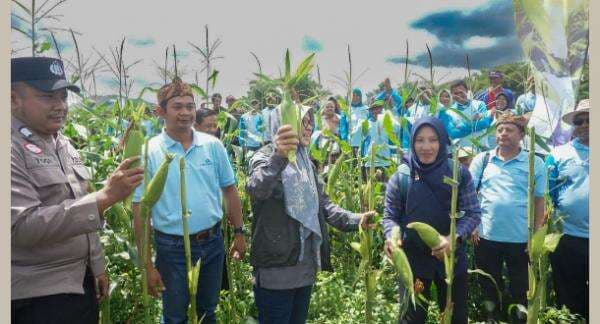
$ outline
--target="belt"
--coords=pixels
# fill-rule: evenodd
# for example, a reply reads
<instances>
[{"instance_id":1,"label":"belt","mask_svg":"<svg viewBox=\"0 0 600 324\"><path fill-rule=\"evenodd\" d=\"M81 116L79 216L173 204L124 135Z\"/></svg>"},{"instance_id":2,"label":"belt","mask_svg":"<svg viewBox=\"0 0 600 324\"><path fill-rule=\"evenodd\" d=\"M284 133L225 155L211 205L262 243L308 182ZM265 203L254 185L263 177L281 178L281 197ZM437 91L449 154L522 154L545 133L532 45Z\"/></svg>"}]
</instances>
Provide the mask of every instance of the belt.
<instances>
[{"instance_id":1,"label":"belt","mask_svg":"<svg viewBox=\"0 0 600 324\"><path fill-rule=\"evenodd\" d=\"M189 235L190 240L200 241L208 238L213 237L217 234L220 233L221 222L217 222L214 226L208 229L192 234ZM180 235L169 234L156 230L155 231L156 233L162 236L168 237L171 238L181 239L184 237Z\"/></svg>"}]
</instances>

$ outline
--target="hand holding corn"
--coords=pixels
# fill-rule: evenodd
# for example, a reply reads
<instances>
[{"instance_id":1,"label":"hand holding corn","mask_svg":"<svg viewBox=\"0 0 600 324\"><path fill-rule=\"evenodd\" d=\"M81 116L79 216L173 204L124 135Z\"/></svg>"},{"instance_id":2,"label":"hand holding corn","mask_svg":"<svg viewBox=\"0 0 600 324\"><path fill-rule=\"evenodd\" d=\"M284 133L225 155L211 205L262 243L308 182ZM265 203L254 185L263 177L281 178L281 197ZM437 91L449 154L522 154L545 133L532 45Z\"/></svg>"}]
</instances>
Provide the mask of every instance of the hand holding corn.
<instances>
[{"instance_id":1,"label":"hand holding corn","mask_svg":"<svg viewBox=\"0 0 600 324\"><path fill-rule=\"evenodd\" d=\"M109 177L104 187L97 192L96 199L99 213L102 215L108 208L114 204L127 198L133 191L143 180L143 169L140 167L130 168L131 164L139 160L139 156L135 156L124 160Z\"/></svg>"},{"instance_id":2,"label":"hand holding corn","mask_svg":"<svg viewBox=\"0 0 600 324\"><path fill-rule=\"evenodd\" d=\"M450 247L449 237L440 235L440 241L439 245L433 248L432 249L432 255L438 259L438 260L443 261L444 259L444 255L449 254L451 245Z\"/></svg>"},{"instance_id":3,"label":"hand holding corn","mask_svg":"<svg viewBox=\"0 0 600 324\"><path fill-rule=\"evenodd\" d=\"M376 224L369 223L369 220L370 218L375 216L376 214L376 212L374 211L370 211L359 215L361 216L360 217L360 223L359 223L363 230L371 229L375 228Z\"/></svg>"},{"instance_id":4,"label":"hand holding corn","mask_svg":"<svg viewBox=\"0 0 600 324\"><path fill-rule=\"evenodd\" d=\"M290 151L296 150L299 144L299 141L297 133L293 131L292 127L289 125L282 125L278 130L275 136L274 141L277 154L282 157L287 158Z\"/></svg>"},{"instance_id":5,"label":"hand holding corn","mask_svg":"<svg viewBox=\"0 0 600 324\"><path fill-rule=\"evenodd\" d=\"M387 238L384 245L384 251L387 256L391 259L392 259L393 255L393 249L396 247L400 248L402 246L402 242L401 239L398 239L395 243L392 238Z\"/></svg>"}]
</instances>

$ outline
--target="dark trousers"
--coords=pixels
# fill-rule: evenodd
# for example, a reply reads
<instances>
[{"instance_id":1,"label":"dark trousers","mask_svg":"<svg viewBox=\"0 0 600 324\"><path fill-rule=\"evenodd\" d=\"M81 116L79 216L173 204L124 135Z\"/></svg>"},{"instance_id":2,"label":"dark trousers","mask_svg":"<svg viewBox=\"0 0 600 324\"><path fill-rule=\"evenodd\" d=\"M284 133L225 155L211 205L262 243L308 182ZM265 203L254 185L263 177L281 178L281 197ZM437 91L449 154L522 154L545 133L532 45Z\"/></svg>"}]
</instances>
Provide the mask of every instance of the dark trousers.
<instances>
[{"instance_id":1,"label":"dark trousers","mask_svg":"<svg viewBox=\"0 0 600 324\"><path fill-rule=\"evenodd\" d=\"M527 307L527 299L526 295L528 288L528 256L526 252L527 243L510 243L491 241L481 238L478 245L475 249L475 261L478 268L491 275L496 282L501 293L504 291L504 283L502 279L503 264L505 263L508 271L509 287L509 300L504 300L500 303L495 285L489 278L480 277L479 282L481 286L484 297L484 302L489 306L489 310L486 306L490 319L499 320L501 316L510 304L520 304Z\"/></svg>"},{"instance_id":2,"label":"dark trousers","mask_svg":"<svg viewBox=\"0 0 600 324\"><path fill-rule=\"evenodd\" d=\"M187 323L187 313L190 300L183 237L166 234L155 231L156 265L166 289L162 294L163 313L161 323L170 324L178 324ZM224 259L225 255L222 235L219 229L216 234L207 238L190 241L191 255L193 266L200 258L201 262L196 299L198 319L203 317L202 324L216 323L215 311L218 303L222 279Z\"/></svg>"},{"instance_id":3,"label":"dark trousers","mask_svg":"<svg viewBox=\"0 0 600 324\"><path fill-rule=\"evenodd\" d=\"M581 238L568 235L563 235L560 240L555 252L550 255L553 277L553 282L557 296L557 302L559 307L566 306L573 313L581 314L589 322L589 240L585 238Z\"/></svg>"},{"instance_id":4,"label":"dark trousers","mask_svg":"<svg viewBox=\"0 0 600 324\"><path fill-rule=\"evenodd\" d=\"M61 294L15 300L11 301L11 324L61 324L65 323L84 324L97 324L99 319L98 306L95 289L95 280L90 270L88 269L83 281L84 294Z\"/></svg>"},{"instance_id":5,"label":"dark trousers","mask_svg":"<svg viewBox=\"0 0 600 324\"><path fill-rule=\"evenodd\" d=\"M254 286L254 295L259 314L259 324L304 324L307 318L311 294L312 290L312 286L303 287L292 289L276 290L261 288Z\"/></svg>"},{"instance_id":6,"label":"dark trousers","mask_svg":"<svg viewBox=\"0 0 600 324\"><path fill-rule=\"evenodd\" d=\"M452 319L452 324L466 324L468 321L467 302L468 276L466 272L455 277L453 282L452 289L453 314ZM423 283L424 289L423 293L427 299L430 299L430 291L431 283L434 282L437 288L437 302L440 307L440 313L445 309L446 303L447 286L445 280L440 278L435 280L427 279L418 279ZM404 318L400 319L399 324L421 324L426 322L427 316L427 304L421 304L417 303L416 309L410 304Z\"/></svg>"}]
</instances>

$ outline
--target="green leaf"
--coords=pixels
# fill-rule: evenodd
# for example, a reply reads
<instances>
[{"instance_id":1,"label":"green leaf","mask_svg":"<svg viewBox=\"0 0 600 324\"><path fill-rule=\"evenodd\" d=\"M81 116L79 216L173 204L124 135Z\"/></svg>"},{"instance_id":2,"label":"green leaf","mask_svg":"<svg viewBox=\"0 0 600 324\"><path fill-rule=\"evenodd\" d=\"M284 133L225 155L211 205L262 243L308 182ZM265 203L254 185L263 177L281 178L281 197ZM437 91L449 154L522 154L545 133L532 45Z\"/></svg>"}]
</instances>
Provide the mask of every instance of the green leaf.
<instances>
[{"instance_id":1,"label":"green leaf","mask_svg":"<svg viewBox=\"0 0 600 324\"><path fill-rule=\"evenodd\" d=\"M536 135L535 138L535 143L547 152L549 152L551 151L550 147L549 147L544 139L538 135Z\"/></svg>"},{"instance_id":2,"label":"green leaf","mask_svg":"<svg viewBox=\"0 0 600 324\"><path fill-rule=\"evenodd\" d=\"M207 80L211 82L211 87L214 89L219 71L215 70L213 70L213 71L209 78Z\"/></svg>"},{"instance_id":3,"label":"green leaf","mask_svg":"<svg viewBox=\"0 0 600 324\"><path fill-rule=\"evenodd\" d=\"M453 108L447 108L447 111L450 111L456 114L466 121L469 122L472 120L462 112L460 110Z\"/></svg>"},{"instance_id":4,"label":"green leaf","mask_svg":"<svg viewBox=\"0 0 600 324\"><path fill-rule=\"evenodd\" d=\"M368 135L369 131L369 121L366 119L362 121L361 128L361 133L363 138L364 138Z\"/></svg>"},{"instance_id":5,"label":"green leaf","mask_svg":"<svg viewBox=\"0 0 600 324\"><path fill-rule=\"evenodd\" d=\"M360 253L362 253L361 250L361 244L357 242L351 242L350 244L353 249Z\"/></svg>"},{"instance_id":6,"label":"green leaf","mask_svg":"<svg viewBox=\"0 0 600 324\"><path fill-rule=\"evenodd\" d=\"M383 121L383 125L384 131L389 139L391 140L393 144L397 146L401 146L401 144L399 140L398 140L394 131L394 125L393 118L391 112L392 111L386 111L384 114Z\"/></svg>"}]
</instances>

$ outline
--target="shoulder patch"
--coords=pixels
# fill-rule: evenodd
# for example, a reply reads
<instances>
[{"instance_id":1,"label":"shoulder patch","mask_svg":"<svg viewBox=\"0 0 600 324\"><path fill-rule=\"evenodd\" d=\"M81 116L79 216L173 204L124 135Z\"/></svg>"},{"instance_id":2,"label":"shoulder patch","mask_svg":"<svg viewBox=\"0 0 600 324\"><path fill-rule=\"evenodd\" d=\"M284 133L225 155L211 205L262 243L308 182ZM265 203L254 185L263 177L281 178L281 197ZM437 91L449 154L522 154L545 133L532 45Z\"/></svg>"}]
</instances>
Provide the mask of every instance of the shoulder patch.
<instances>
[{"instance_id":1,"label":"shoulder patch","mask_svg":"<svg viewBox=\"0 0 600 324\"><path fill-rule=\"evenodd\" d=\"M30 152L40 155L43 151L41 148L34 144L29 142L27 142L23 144L24 148Z\"/></svg>"}]
</instances>

